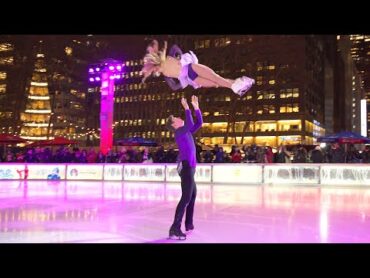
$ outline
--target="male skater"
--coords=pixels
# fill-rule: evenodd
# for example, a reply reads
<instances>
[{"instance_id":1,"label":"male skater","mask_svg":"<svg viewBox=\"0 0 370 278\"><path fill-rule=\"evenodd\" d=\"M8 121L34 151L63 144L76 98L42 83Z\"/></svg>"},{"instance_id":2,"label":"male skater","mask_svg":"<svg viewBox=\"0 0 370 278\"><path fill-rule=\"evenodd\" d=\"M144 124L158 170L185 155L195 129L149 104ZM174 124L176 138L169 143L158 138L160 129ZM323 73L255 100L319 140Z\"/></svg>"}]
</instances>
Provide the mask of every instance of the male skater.
<instances>
[{"instance_id":1,"label":"male skater","mask_svg":"<svg viewBox=\"0 0 370 278\"><path fill-rule=\"evenodd\" d=\"M196 132L202 125L203 121L201 112L199 108L198 98L196 96L192 96L192 104L196 114L197 122L194 124L190 109L186 99L182 97L181 103L185 110L185 123L181 118L177 118L172 115L168 117L166 124L167 128L175 133L175 139L179 149L178 164L178 172L181 178L182 195L176 209L174 220L169 232L169 237L182 240L186 239L186 235L181 230L182 219L186 209L185 227L186 231L194 230L193 219L194 206L196 197L196 185L194 179L196 164L196 148L192 134Z\"/></svg>"}]
</instances>

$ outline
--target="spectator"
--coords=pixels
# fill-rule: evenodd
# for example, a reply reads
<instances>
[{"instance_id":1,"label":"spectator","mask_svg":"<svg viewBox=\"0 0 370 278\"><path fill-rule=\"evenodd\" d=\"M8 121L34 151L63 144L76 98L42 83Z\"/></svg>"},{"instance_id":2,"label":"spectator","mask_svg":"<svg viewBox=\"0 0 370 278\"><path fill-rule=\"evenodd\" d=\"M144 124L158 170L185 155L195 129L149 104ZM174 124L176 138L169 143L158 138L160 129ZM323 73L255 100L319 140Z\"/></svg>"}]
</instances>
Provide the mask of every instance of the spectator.
<instances>
[{"instance_id":1,"label":"spectator","mask_svg":"<svg viewBox=\"0 0 370 278\"><path fill-rule=\"evenodd\" d=\"M345 154L343 150L339 145L338 143L334 143L331 148L330 153L331 163L344 163L345 161Z\"/></svg>"},{"instance_id":2,"label":"spectator","mask_svg":"<svg viewBox=\"0 0 370 278\"><path fill-rule=\"evenodd\" d=\"M207 150L204 155L203 160L204 158L204 163L212 163L213 159L213 155L211 151L209 150Z\"/></svg>"},{"instance_id":3,"label":"spectator","mask_svg":"<svg viewBox=\"0 0 370 278\"><path fill-rule=\"evenodd\" d=\"M214 162L217 163L223 163L224 161L224 155L225 155L222 147L218 147L217 151L215 155L215 159Z\"/></svg>"},{"instance_id":4,"label":"spectator","mask_svg":"<svg viewBox=\"0 0 370 278\"><path fill-rule=\"evenodd\" d=\"M293 162L296 163L306 163L307 161L307 151L302 145L298 145L298 146L295 152L294 153Z\"/></svg>"},{"instance_id":5,"label":"spectator","mask_svg":"<svg viewBox=\"0 0 370 278\"><path fill-rule=\"evenodd\" d=\"M370 146L366 146L362 154L362 162L365 163L370 163Z\"/></svg>"},{"instance_id":6,"label":"spectator","mask_svg":"<svg viewBox=\"0 0 370 278\"><path fill-rule=\"evenodd\" d=\"M311 153L311 161L314 163L323 163L324 161L324 155L321 150L320 146L316 146L314 150Z\"/></svg>"},{"instance_id":7,"label":"spectator","mask_svg":"<svg viewBox=\"0 0 370 278\"><path fill-rule=\"evenodd\" d=\"M266 147L266 150L265 153L266 151L265 158L266 156L265 163L273 163L274 155L272 151L272 148L270 147Z\"/></svg>"},{"instance_id":8,"label":"spectator","mask_svg":"<svg viewBox=\"0 0 370 278\"><path fill-rule=\"evenodd\" d=\"M241 153L239 149L235 148L235 149L231 157L231 162L234 163L240 163L242 159L242 157Z\"/></svg>"},{"instance_id":9,"label":"spectator","mask_svg":"<svg viewBox=\"0 0 370 278\"><path fill-rule=\"evenodd\" d=\"M96 163L97 155L93 148L90 148L90 149L87 155L87 159L86 157L88 163Z\"/></svg>"}]
</instances>

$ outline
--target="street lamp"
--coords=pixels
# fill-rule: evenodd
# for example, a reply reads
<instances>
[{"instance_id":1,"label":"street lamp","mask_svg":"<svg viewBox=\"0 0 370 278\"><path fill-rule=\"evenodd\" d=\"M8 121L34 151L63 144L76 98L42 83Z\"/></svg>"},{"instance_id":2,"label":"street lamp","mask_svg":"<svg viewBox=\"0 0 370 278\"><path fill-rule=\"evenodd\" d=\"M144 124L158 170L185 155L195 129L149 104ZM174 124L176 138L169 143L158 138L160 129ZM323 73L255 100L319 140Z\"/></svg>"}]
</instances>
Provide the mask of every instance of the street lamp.
<instances>
[{"instance_id":1,"label":"street lamp","mask_svg":"<svg viewBox=\"0 0 370 278\"><path fill-rule=\"evenodd\" d=\"M124 65L122 62L116 60L110 59L104 59L101 63L92 65L89 68L89 81L92 83L100 83L101 100L100 119L100 150L104 155L108 153L108 151L112 149L113 141L113 130L112 126L113 122L114 96L114 81L122 78L122 69Z\"/></svg>"}]
</instances>

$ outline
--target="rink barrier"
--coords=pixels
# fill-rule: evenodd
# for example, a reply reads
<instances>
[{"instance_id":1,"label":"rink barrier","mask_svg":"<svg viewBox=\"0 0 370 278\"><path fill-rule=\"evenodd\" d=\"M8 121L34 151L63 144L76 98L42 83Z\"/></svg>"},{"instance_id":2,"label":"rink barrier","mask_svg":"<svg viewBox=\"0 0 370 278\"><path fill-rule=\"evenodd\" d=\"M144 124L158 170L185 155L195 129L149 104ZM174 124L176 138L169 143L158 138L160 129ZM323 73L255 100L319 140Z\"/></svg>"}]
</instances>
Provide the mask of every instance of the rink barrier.
<instances>
[{"instance_id":1,"label":"rink barrier","mask_svg":"<svg viewBox=\"0 0 370 278\"><path fill-rule=\"evenodd\" d=\"M370 185L370 165L364 164L274 164L202 164L197 165L195 179L197 183L226 184L272 184L341 185ZM166 182L180 182L180 178L177 172L176 164L116 164L112 163L102 164L74 164L12 163L0 163L0 180L64 180L125 181Z\"/></svg>"}]
</instances>

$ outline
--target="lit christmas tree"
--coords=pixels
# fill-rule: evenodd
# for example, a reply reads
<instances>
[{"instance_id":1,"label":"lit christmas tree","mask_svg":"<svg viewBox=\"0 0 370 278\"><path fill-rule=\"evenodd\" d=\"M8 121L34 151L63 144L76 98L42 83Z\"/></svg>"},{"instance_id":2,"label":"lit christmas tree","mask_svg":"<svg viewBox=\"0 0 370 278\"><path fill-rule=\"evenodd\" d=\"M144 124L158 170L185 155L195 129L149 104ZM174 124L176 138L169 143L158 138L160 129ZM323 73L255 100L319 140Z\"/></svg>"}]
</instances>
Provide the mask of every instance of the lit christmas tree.
<instances>
[{"instance_id":1,"label":"lit christmas tree","mask_svg":"<svg viewBox=\"0 0 370 278\"><path fill-rule=\"evenodd\" d=\"M52 134L52 124L50 123L51 109L50 100L47 77L47 72L45 64L45 57L42 51L37 51L34 69L31 80L29 89L27 93L27 99L25 112L21 114L22 126L20 136L25 139L32 140L40 140L53 139Z\"/></svg>"}]
</instances>

